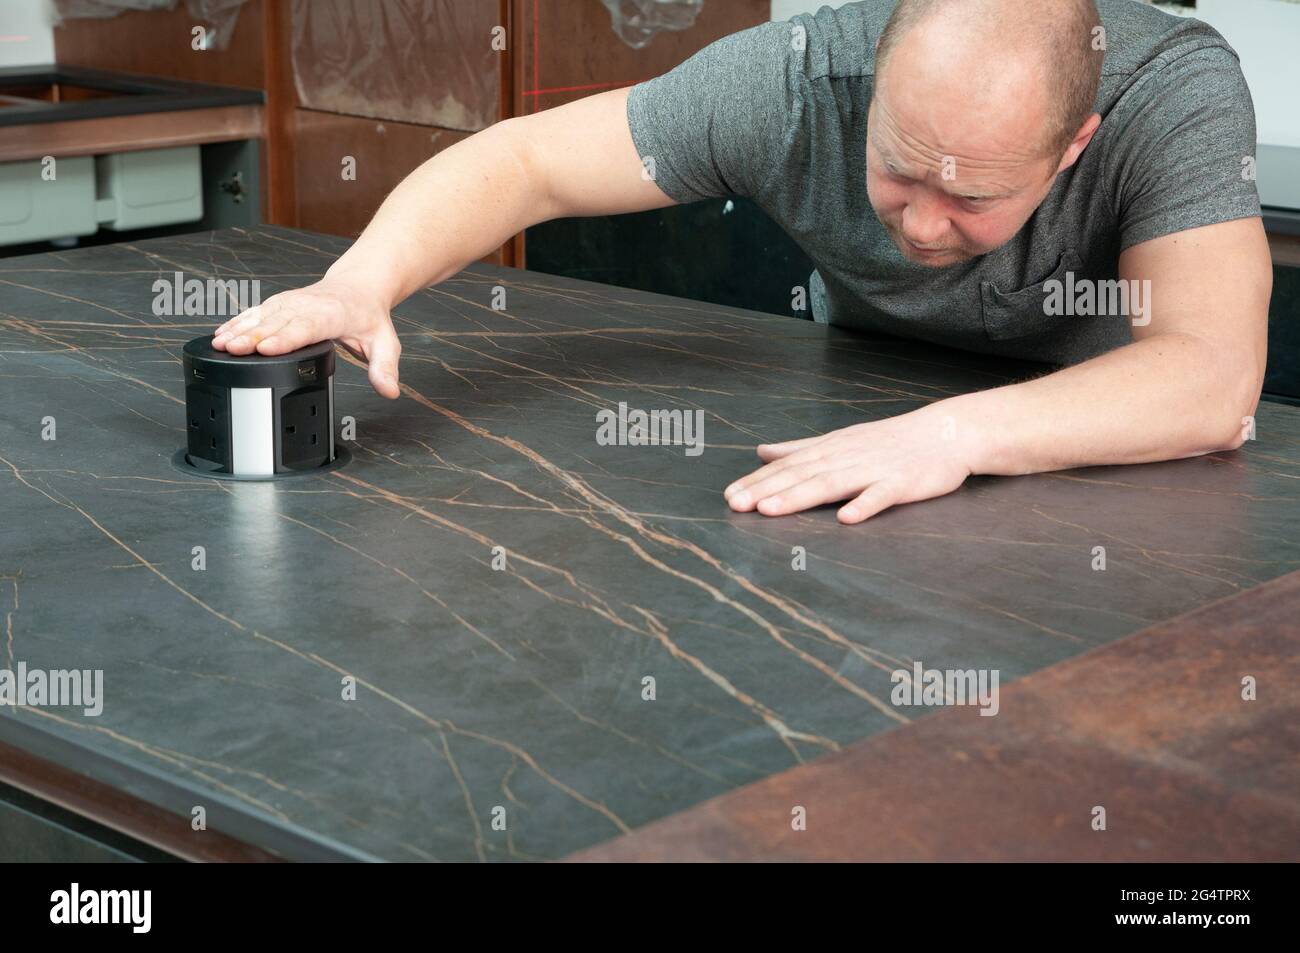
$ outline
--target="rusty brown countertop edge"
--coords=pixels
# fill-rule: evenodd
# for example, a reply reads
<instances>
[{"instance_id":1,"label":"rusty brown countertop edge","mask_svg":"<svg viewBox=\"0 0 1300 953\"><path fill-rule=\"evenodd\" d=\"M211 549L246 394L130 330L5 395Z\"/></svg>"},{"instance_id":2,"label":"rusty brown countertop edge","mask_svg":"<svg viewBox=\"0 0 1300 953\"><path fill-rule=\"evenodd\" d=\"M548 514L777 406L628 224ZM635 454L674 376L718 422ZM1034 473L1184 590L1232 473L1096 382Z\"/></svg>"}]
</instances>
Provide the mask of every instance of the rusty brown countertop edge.
<instances>
[{"instance_id":1,"label":"rusty brown countertop edge","mask_svg":"<svg viewBox=\"0 0 1300 953\"><path fill-rule=\"evenodd\" d=\"M280 862L282 858L215 830L194 831L189 820L110 786L0 741L0 780L28 793L184 860L195 862Z\"/></svg>"},{"instance_id":2,"label":"rusty brown countertop edge","mask_svg":"<svg viewBox=\"0 0 1300 953\"><path fill-rule=\"evenodd\" d=\"M566 857L564 862L799 861L1046 861L1063 862L1292 861L1300 859L1300 753L1287 748L1286 726L1300 724L1300 705L1286 688L1300 678L1300 570L1213 602L1020 679L1001 690L1003 713L986 728L972 708L948 708L845 749L742 787ZM1077 789L1079 810L1110 797L1107 831L1092 831L1088 816L1063 818L1051 809ZM1258 698L1233 711L1224 700L1243 674L1268 676ZM967 788L954 774L953 762L988 776L1004 775L1004 800L996 801L997 781ZM1213 771L1216 743L1241 752L1240 765ZM791 805L806 802L808 829L795 833L789 824ZM1207 677L1225 690L1210 703L1200 692ZM1253 771L1264 778L1252 791L1232 782ZM1021 816L1005 807L1017 797L1031 807Z\"/></svg>"},{"instance_id":3,"label":"rusty brown countertop edge","mask_svg":"<svg viewBox=\"0 0 1300 953\"><path fill-rule=\"evenodd\" d=\"M217 105L168 112L73 119L55 123L36 123L3 127L8 134L0 145L0 161L28 161L48 154L64 158L185 145L195 145L265 137L265 107L261 105Z\"/></svg>"}]
</instances>

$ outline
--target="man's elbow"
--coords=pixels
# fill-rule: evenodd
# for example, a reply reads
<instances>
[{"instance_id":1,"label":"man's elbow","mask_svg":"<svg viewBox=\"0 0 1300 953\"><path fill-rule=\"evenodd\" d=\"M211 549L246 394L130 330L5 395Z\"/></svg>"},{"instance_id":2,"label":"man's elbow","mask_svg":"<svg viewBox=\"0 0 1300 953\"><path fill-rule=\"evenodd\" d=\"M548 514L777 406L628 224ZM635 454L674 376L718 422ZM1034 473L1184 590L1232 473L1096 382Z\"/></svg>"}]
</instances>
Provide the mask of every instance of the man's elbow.
<instances>
[{"instance_id":1,"label":"man's elbow","mask_svg":"<svg viewBox=\"0 0 1300 953\"><path fill-rule=\"evenodd\" d=\"M1241 356L1238 360L1224 360L1221 354L1217 359L1221 369L1221 385L1218 389L1219 411L1206 417L1214 422L1207 432L1208 442L1214 445L1210 452L1238 450L1245 442L1255 438L1255 417L1263 387L1265 355L1259 352Z\"/></svg>"}]
</instances>

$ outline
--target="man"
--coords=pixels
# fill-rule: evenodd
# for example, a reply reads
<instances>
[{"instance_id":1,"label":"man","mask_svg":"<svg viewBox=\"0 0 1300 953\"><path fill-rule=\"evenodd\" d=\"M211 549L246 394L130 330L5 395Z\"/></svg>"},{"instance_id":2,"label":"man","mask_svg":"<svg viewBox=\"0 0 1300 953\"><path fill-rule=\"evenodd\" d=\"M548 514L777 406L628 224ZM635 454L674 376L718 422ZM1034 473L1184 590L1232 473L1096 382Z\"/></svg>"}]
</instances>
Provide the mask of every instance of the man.
<instances>
[{"instance_id":1,"label":"man","mask_svg":"<svg viewBox=\"0 0 1300 953\"><path fill-rule=\"evenodd\" d=\"M807 252L817 265L810 289L817 320L1064 365L1051 374L808 439L757 448L765 465L724 490L731 509L775 516L841 500L840 521L858 523L888 507L951 493L971 474L1015 475L1088 465L1135 464L1238 448L1262 390L1271 266L1251 169L1255 138L1252 105L1235 54L1210 27L1125 0L869 0L728 36L657 80L498 124L427 161L394 190L358 241L314 286L281 294L218 328L217 345L236 353L280 353L329 337L367 356L375 389L396 398L399 345L388 310L416 289L443 280L527 226L552 218L630 212L722 195L752 196Z\"/></svg>"}]
</instances>

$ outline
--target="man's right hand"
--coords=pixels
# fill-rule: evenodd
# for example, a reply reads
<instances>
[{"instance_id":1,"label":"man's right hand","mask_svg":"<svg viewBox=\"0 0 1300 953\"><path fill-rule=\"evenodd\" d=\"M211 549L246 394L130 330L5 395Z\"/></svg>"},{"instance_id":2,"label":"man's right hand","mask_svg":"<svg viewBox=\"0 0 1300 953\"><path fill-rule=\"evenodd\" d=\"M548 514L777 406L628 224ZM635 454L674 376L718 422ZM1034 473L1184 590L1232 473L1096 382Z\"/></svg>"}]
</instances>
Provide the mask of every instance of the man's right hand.
<instances>
[{"instance_id":1,"label":"man's right hand","mask_svg":"<svg viewBox=\"0 0 1300 953\"><path fill-rule=\"evenodd\" d=\"M371 292L343 278L327 277L303 288L282 292L232 318L216 330L213 346L233 354L283 354L322 340L333 339L368 361L370 383L379 394L391 399L399 397L398 366L401 346L386 305Z\"/></svg>"}]
</instances>

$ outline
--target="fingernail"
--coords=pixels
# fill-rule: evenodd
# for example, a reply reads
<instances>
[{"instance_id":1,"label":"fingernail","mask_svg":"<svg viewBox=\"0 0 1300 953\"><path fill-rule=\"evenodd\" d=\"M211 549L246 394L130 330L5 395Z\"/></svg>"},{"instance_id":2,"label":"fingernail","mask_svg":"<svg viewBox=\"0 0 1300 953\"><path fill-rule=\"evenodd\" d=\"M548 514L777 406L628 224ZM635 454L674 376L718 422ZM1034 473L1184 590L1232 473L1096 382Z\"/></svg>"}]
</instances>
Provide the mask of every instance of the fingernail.
<instances>
[{"instance_id":1,"label":"fingernail","mask_svg":"<svg viewBox=\"0 0 1300 953\"><path fill-rule=\"evenodd\" d=\"M267 343L271 344L275 343L277 339L273 336L262 339L259 343Z\"/></svg>"},{"instance_id":2,"label":"fingernail","mask_svg":"<svg viewBox=\"0 0 1300 953\"><path fill-rule=\"evenodd\" d=\"M748 505L751 497L747 491L741 491L730 499L731 503L737 506L743 507Z\"/></svg>"},{"instance_id":3,"label":"fingernail","mask_svg":"<svg viewBox=\"0 0 1300 953\"><path fill-rule=\"evenodd\" d=\"M847 519L849 520L857 518L857 511L849 506L841 510L840 515L843 519Z\"/></svg>"},{"instance_id":4,"label":"fingernail","mask_svg":"<svg viewBox=\"0 0 1300 953\"><path fill-rule=\"evenodd\" d=\"M242 345L248 343L248 338L244 335L240 335L232 340L230 343L238 345Z\"/></svg>"}]
</instances>

